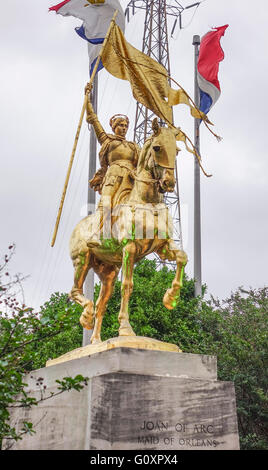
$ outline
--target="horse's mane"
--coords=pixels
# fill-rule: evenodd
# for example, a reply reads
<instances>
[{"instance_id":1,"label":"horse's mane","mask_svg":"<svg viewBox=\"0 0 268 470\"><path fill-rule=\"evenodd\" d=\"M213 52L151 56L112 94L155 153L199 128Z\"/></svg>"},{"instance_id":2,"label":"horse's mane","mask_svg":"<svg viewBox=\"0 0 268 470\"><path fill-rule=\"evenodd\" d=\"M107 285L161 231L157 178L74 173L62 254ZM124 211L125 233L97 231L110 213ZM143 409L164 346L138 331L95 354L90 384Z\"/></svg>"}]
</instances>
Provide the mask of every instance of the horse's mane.
<instances>
[{"instance_id":1,"label":"horse's mane","mask_svg":"<svg viewBox=\"0 0 268 470\"><path fill-rule=\"evenodd\" d=\"M137 165L137 174L143 169L146 163L146 160L149 155L148 156L148 151L151 145L153 136L149 136L146 140L143 146L139 155L139 157Z\"/></svg>"}]
</instances>

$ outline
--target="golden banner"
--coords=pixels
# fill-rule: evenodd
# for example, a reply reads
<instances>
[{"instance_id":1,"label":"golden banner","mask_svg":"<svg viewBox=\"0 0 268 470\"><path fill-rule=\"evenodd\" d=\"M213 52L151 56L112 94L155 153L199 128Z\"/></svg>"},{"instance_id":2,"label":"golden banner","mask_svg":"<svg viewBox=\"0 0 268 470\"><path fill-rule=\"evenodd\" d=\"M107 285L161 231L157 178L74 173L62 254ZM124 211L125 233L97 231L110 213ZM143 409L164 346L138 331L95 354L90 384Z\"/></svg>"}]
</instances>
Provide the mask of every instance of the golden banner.
<instances>
[{"instance_id":1,"label":"golden banner","mask_svg":"<svg viewBox=\"0 0 268 470\"><path fill-rule=\"evenodd\" d=\"M195 118L201 119L211 124L206 115L199 110L194 104L188 94L183 89L175 90L170 87L169 82L169 77L167 71L163 66L153 59L140 51L126 41L120 28L115 24L111 30L108 40L101 56L103 64L107 71L117 78L130 81L133 95L135 99L153 112L161 119L165 120L167 123L172 124L172 105L185 104L190 107L191 115Z\"/></svg>"}]
</instances>

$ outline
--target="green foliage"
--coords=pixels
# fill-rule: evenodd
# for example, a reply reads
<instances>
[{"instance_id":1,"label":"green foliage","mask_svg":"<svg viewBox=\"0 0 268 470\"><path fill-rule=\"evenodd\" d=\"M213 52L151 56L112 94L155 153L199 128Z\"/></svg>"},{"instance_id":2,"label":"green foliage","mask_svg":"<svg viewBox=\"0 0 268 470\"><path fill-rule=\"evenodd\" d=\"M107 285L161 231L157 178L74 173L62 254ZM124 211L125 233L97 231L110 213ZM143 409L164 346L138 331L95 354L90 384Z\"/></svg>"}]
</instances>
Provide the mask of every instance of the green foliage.
<instances>
[{"instance_id":1,"label":"green foliage","mask_svg":"<svg viewBox=\"0 0 268 470\"><path fill-rule=\"evenodd\" d=\"M49 300L41 308L40 315L40 321L44 327L50 329L52 325L58 324L57 334L45 337L39 344L34 344L34 353L30 370L37 369L45 366L46 361L49 359L53 359L67 352L76 348L81 347L82 343L82 328L79 322L79 318L83 309L76 303L69 301L67 294L54 293Z\"/></svg>"},{"instance_id":2,"label":"green foliage","mask_svg":"<svg viewBox=\"0 0 268 470\"><path fill-rule=\"evenodd\" d=\"M81 391L83 389L83 385L81 384L87 385L88 383L88 378L84 378L83 376L79 374L73 378L69 377L66 377L62 380L56 380L56 384L57 382L59 384L58 388L60 392L67 391L69 391L73 389L77 391Z\"/></svg>"},{"instance_id":3,"label":"green foliage","mask_svg":"<svg viewBox=\"0 0 268 470\"><path fill-rule=\"evenodd\" d=\"M165 267L157 271L155 261L149 260L144 260L135 266L134 277L134 287L129 306L130 314L130 322L137 335L152 337L162 341L171 342L178 345L184 352L194 352L199 351L203 344L204 353L206 348L207 337L211 334L200 327L200 321L196 314L200 307L200 300L194 297L194 282L185 276L180 298L177 305L174 310L167 310L163 304L163 297L167 289L171 286L174 276L174 272L169 270ZM102 339L105 340L118 335L118 313L120 308L121 294L121 284L117 280L115 288L114 294L108 305L108 311L104 318L102 333ZM201 309L209 310L206 303L202 303ZM96 296L99 291L99 286L96 287ZM213 311L210 311L211 316L213 317Z\"/></svg>"},{"instance_id":4,"label":"green foliage","mask_svg":"<svg viewBox=\"0 0 268 470\"><path fill-rule=\"evenodd\" d=\"M268 315L268 288L246 290L240 288L221 304L214 301L213 304L216 309L220 319L218 331L219 337L211 347L209 351L217 355L218 363L219 379L234 382L236 393L238 419L241 449L263 450L268 448L268 434L267 419L268 406L267 387L268 383L267 376L267 362L268 350L267 345Z\"/></svg>"},{"instance_id":5,"label":"green foliage","mask_svg":"<svg viewBox=\"0 0 268 470\"><path fill-rule=\"evenodd\" d=\"M39 401L46 399L41 389L41 395L39 400L26 394L23 378L26 372L35 368L35 365L43 363L40 355L46 352L42 345L63 334L74 329L74 324L78 322L76 305L71 308L67 301L67 296L55 294L42 310L40 315L35 313L33 309L27 308L17 300L17 289L21 284L22 278L18 276L11 277L7 270L9 262L14 252L13 244L9 249L9 254L5 256L0 268L0 392L0 444L3 438L9 441L21 439L24 433L32 434L34 431L32 423L24 421L19 429L15 429L9 421L11 407L28 407L37 405ZM79 391L87 383L87 379L81 376L73 378L66 377L59 383L58 394L73 389ZM63 348L70 345L66 342ZM58 345L57 355L61 345Z\"/></svg>"}]
</instances>

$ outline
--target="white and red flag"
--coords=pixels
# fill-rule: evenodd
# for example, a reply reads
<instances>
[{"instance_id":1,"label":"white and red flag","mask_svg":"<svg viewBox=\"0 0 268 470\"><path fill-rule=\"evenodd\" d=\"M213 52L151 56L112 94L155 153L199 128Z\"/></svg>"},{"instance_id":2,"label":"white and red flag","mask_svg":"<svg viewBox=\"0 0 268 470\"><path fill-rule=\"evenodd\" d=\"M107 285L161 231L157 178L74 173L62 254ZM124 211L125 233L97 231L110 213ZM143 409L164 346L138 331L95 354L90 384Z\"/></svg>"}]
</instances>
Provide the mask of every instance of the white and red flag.
<instances>
[{"instance_id":1,"label":"white and red flag","mask_svg":"<svg viewBox=\"0 0 268 470\"><path fill-rule=\"evenodd\" d=\"M220 42L221 37L223 36L228 25L224 25L224 26L213 28L213 30L204 35L201 39L197 68L197 79L200 92L200 104L199 109L207 115L208 112L217 101L221 93L220 85L218 78L219 62L224 59L224 54Z\"/></svg>"}]
</instances>

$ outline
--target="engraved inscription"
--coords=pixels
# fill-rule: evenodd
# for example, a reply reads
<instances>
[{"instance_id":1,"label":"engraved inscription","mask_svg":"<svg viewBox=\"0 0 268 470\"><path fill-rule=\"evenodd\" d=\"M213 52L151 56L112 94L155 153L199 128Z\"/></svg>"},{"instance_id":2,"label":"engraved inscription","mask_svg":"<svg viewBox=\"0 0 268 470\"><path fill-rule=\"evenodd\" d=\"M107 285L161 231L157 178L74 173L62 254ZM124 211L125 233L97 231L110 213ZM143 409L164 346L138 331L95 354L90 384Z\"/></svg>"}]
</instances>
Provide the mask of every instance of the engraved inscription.
<instances>
[{"instance_id":1,"label":"engraved inscription","mask_svg":"<svg viewBox=\"0 0 268 470\"><path fill-rule=\"evenodd\" d=\"M175 424L167 421L162 421L144 420L139 428L138 443L145 446L148 445L163 445L171 447L197 447L216 448L219 443L213 436L215 427L213 424L193 423L192 424L181 422L175 422Z\"/></svg>"}]
</instances>

